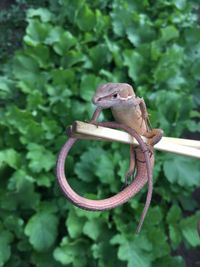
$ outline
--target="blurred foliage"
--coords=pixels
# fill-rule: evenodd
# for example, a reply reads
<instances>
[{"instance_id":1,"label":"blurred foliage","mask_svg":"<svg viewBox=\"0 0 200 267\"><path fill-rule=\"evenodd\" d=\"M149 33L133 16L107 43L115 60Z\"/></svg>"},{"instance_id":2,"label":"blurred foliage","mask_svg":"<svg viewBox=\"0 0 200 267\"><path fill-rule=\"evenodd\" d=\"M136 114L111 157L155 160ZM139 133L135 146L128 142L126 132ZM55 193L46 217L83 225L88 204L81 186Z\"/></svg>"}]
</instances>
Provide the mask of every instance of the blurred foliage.
<instances>
[{"instance_id":1,"label":"blurred foliage","mask_svg":"<svg viewBox=\"0 0 200 267\"><path fill-rule=\"evenodd\" d=\"M197 202L192 197L192 192L200 185L199 165L197 160L165 153L157 154L154 175L154 191L152 203L140 235L136 236L134 232L144 205L146 190L124 205L111 211L96 213L81 210L73 206L62 195L55 178L54 171L57 154L66 137L64 133L65 127L75 120L89 120L95 107L91 105L91 98L98 84L106 82L127 82L135 86L137 95L145 97L153 126L164 129L165 135L178 137L189 131L198 133L200 126L196 119L199 119L198 107L200 100L198 85L200 74L200 28L197 23L196 1L176 0L170 1L130 0L78 0L74 1L64 0L55 1L49 0L38 4L37 8L29 8L26 13L27 26L23 39L23 47L14 54L12 60L0 67L0 130L1 134L0 145L0 201L1 205L0 220L0 266L13 267L37 266L42 267L72 266L77 267L91 266L108 267L117 266L140 267L181 267L186 266L184 260L176 251L181 244L188 249L198 248L200 241L197 235L196 222L200 215ZM67 171L70 183L76 191L88 197L103 198L120 191L128 164L128 146L115 143L81 141L71 150ZM106 111L101 120L111 119L110 111Z\"/></svg>"},{"instance_id":2,"label":"blurred foliage","mask_svg":"<svg viewBox=\"0 0 200 267\"><path fill-rule=\"evenodd\" d=\"M0 3L0 40L1 46L0 59L1 63L5 63L7 61L13 56L13 52L21 46L22 37L23 37L26 25L26 10L31 7L45 6L45 1L33 0L1 0Z\"/></svg>"}]
</instances>

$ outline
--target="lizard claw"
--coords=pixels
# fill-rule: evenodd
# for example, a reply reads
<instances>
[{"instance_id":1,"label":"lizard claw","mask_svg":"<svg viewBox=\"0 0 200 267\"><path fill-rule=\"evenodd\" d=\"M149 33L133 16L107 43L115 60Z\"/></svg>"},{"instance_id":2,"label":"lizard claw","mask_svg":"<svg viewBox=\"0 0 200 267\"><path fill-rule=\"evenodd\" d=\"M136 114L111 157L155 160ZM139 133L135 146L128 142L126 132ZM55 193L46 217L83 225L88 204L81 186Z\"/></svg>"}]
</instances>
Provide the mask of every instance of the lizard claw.
<instances>
[{"instance_id":1,"label":"lizard claw","mask_svg":"<svg viewBox=\"0 0 200 267\"><path fill-rule=\"evenodd\" d=\"M148 150L149 154L150 159L151 158L153 154L153 150L154 150L153 146L149 145L147 145Z\"/></svg>"},{"instance_id":2,"label":"lizard claw","mask_svg":"<svg viewBox=\"0 0 200 267\"><path fill-rule=\"evenodd\" d=\"M89 120L91 121L86 121L84 122L92 124L98 127L99 125L99 123L98 122L94 120Z\"/></svg>"},{"instance_id":3,"label":"lizard claw","mask_svg":"<svg viewBox=\"0 0 200 267\"><path fill-rule=\"evenodd\" d=\"M125 181L123 185L122 186L122 190L128 186L129 186L132 180L132 173L127 172L126 176L125 177Z\"/></svg>"},{"instance_id":4,"label":"lizard claw","mask_svg":"<svg viewBox=\"0 0 200 267\"><path fill-rule=\"evenodd\" d=\"M121 188L121 192L123 190L128 186L130 185L125 183L124 183Z\"/></svg>"}]
</instances>

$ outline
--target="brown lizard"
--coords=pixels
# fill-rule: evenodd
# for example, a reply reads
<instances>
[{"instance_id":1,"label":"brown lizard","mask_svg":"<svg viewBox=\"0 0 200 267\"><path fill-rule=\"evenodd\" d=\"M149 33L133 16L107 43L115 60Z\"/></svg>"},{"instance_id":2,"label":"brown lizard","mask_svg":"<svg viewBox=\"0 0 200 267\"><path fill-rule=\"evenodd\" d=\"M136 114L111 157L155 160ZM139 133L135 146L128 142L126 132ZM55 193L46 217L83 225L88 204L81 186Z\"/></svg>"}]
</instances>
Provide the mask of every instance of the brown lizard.
<instances>
[{"instance_id":1,"label":"brown lizard","mask_svg":"<svg viewBox=\"0 0 200 267\"><path fill-rule=\"evenodd\" d=\"M79 207L90 210L105 210L113 208L122 204L132 197L141 190L147 181L149 182L149 188L145 207L139 224L137 230L139 232L150 204L152 191L152 171L154 159L153 154L149 158L149 151L139 135L142 134L149 138L149 145L153 145L159 141L162 136L162 130L158 129L149 130L148 125L148 116L143 99L136 97L132 88L130 85L122 83L109 83L98 88L93 100L93 102L98 106L92 118L91 122L97 124L96 121L100 113L103 108L111 108L115 119L121 123L110 122L98 123L98 125L114 128L120 128L128 132L136 138L140 146L141 147L135 148L136 160L133 155L133 146L131 146L131 155L130 166L126 178L133 173L136 161L137 172L135 178L130 185L128 185L119 193L109 198L101 200L91 200L80 196L71 188L66 179L64 170L65 160L73 144L76 142L77 138L69 138L61 150L57 162L57 177L62 190L69 200Z\"/></svg>"},{"instance_id":2,"label":"brown lizard","mask_svg":"<svg viewBox=\"0 0 200 267\"><path fill-rule=\"evenodd\" d=\"M154 159L153 150L153 146L162 139L163 131L160 129L152 129L149 121L147 109L143 98L137 97L133 89L129 84L125 83L107 83L98 87L95 94L93 98L93 102L97 107L92 119L91 122L95 124L101 110L106 108L110 108L114 117L117 122L129 127L135 130L138 134L146 137L148 141L147 142L151 156L150 162L151 164L151 172L153 171ZM125 180L125 186L129 185L128 184L128 177L131 177L133 175L137 161L137 171L138 169L138 165L141 157L142 152L139 148L134 152L134 148L132 144L130 147L130 162L129 169L126 175ZM153 185L152 180L148 178L148 192L145 205L137 231L139 231L142 225L150 204L152 195ZM148 173L144 174L147 176Z\"/></svg>"},{"instance_id":3,"label":"brown lizard","mask_svg":"<svg viewBox=\"0 0 200 267\"><path fill-rule=\"evenodd\" d=\"M154 145L162 138L163 132L161 129L152 129L150 125L146 106L143 98L137 97L134 92L133 87L126 83L108 83L98 87L96 93L94 96L92 102L98 107L92 117L91 123L98 124L96 121L102 109L111 108L112 113L114 117L117 122L127 126L135 130L138 134L148 138L148 144L150 149ZM133 147L131 144L130 159L130 166L126 176L126 184L127 182L127 177L133 173L135 166L135 160L133 156Z\"/></svg>"}]
</instances>

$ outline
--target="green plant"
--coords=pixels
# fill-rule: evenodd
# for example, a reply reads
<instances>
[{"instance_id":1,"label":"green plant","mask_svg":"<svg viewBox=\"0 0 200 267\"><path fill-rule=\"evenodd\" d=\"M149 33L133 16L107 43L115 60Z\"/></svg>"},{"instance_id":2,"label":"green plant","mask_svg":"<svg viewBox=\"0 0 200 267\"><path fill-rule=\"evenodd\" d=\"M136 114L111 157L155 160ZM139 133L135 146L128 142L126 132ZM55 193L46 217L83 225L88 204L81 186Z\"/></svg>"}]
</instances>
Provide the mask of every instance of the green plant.
<instances>
[{"instance_id":1,"label":"green plant","mask_svg":"<svg viewBox=\"0 0 200 267\"><path fill-rule=\"evenodd\" d=\"M23 48L16 52L12 62L4 68L4 74L0 78L0 93L1 101L0 116L1 146L0 159L0 201L1 205L0 222L0 266L66 266L98 266L102 267L123 266L133 267L164 266L186 266L181 255L170 256L182 243L189 249L200 245L196 230L196 222L199 217L197 202L191 198L192 191L200 185L198 160L167 154L157 154L154 175L154 192L152 204L140 235L136 236L134 232L142 210L145 198L145 190L126 204L109 212L93 213L75 208L62 195L55 180L54 169L57 153L66 139L64 128L75 120L89 120L94 109L91 103L91 97L98 84L110 81L125 81L135 85L137 94L145 98L154 128L160 126L168 136L180 136L189 131L194 132L199 130L199 123L192 119L200 117L197 108L200 101L197 88L199 77L199 45L200 27L196 24L195 3L183 0L165 1L127 1L121 0L107 1L62 0L49 2L46 8L29 9L27 13L27 26L23 41ZM76 191L91 197L102 198L119 191L128 165L128 148L117 143L80 141L73 149L69 155L67 172L70 182ZM110 113L106 111L102 120L110 119Z\"/></svg>"},{"instance_id":2,"label":"green plant","mask_svg":"<svg viewBox=\"0 0 200 267\"><path fill-rule=\"evenodd\" d=\"M1 31L0 40L1 46L0 57L1 63L5 63L6 62L13 56L13 52L21 47L22 37L23 37L26 25L25 19L26 17L26 11L27 9L32 7L32 8L39 5L41 6L45 6L45 1L21 0L12 1L14 0L8 0L6 1L1 1L0 6L0 33ZM2 65L0 69L1 70Z\"/></svg>"}]
</instances>

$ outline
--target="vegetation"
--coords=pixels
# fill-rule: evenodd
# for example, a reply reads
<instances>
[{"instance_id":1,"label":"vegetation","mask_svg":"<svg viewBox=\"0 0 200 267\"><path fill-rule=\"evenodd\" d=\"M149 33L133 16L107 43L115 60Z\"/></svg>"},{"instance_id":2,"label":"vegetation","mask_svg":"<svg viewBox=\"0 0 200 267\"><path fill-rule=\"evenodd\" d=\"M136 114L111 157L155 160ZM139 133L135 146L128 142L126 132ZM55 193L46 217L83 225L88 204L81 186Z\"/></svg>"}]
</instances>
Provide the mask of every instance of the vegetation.
<instances>
[{"instance_id":1,"label":"vegetation","mask_svg":"<svg viewBox=\"0 0 200 267\"><path fill-rule=\"evenodd\" d=\"M78 0L74 1L66 0L52 1L39 1L35 7L26 8L26 29L24 34L22 47L11 56L7 49L0 55L4 63L0 68L0 134L0 201L1 205L0 220L0 266L13 267L37 266L112 267L124 266L133 267L184 267L186 260L180 254L180 246L188 250L195 250L200 244L200 240L197 234L196 225L199 215L197 199L192 198L192 193L200 185L199 165L197 160L166 153L157 153L154 174L154 191L152 204L140 235L136 236L134 232L145 202L146 189L126 204L111 211L94 213L76 208L64 198L55 179L54 170L57 154L66 139L65 128L75 120L89 120L94 109L91 103L91 98L97 85L106 82L127 82L135 86L137 95L145 97L153 126L164 129L165 135L178 137L190 132L198 132L200 128L198 108L200 98L198 85L200 74L200 28L197 23L196 6L195 1L177 0L170 1L130 0ZM81 141L72 149L68 162L67 172L71 184L76 191L88 197L104 198L119 191L124 180L124 175L128 167L128 146L116 143ZM110 112L106 111L101 120L111 120ZM20 26L23 32L24 18L22 13ZM14 30L16 17L12 16ZM12 43L12 49L17 47ZM191 266L196 264L194 259Z\"/></svg>"}]
</instances>

